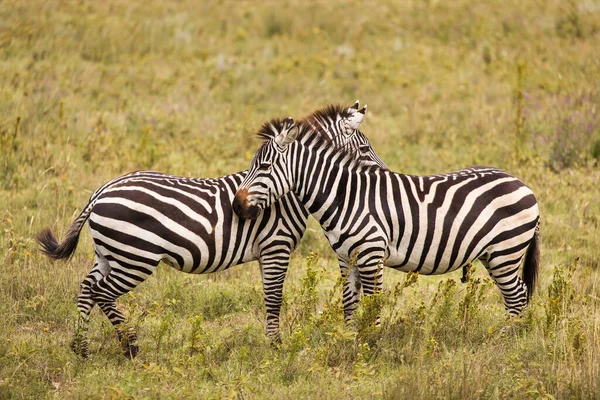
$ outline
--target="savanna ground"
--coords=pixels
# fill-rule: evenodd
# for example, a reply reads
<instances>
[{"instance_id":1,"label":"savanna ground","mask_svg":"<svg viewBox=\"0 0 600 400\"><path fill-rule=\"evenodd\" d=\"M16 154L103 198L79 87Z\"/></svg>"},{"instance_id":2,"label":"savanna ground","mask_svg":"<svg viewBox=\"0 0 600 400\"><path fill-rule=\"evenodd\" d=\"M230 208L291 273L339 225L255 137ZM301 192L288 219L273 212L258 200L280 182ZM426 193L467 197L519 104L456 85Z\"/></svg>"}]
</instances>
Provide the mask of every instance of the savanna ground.
<instances>
[{"instance_id":1,"label":"savanna ground","mask_svg":"<svg viewBox=\"0 0 600 400\"><path fill-rule=\"evenodd\" d=\"M600 210L600 0L496 1L333 1L253 2L135 1L63 1L21 0L0 2L0 354L0 398L381 398L600 398L599 230ZM363 305L356 330L346 329L342 320L338 267L314 219L292 261L286 284L282 347L272 348L264 334L264 311L258 266L255 262L213 275L190 276L161 265L156 275L119 301L138 330L142 353L133 361L123 358L112 327L98 309L92 313L90 335L93 354L88 361L76 357L68 347L75 326L77 286L90 268L93 254L86 228L74 257L67 262L50 262L39 253L33 236L46 225L62 236L93 190L109 179L135 169L149 168L187 176L214 177L245 169L259 142L252 135L269 117L299 116L330 103L351 103L358 98L370 106L363 129L382 158L394 171L417 174L444 172L476 164L490 164L510 171L530 185L540 202L543 241L540 283L530 308L520 319L506 320L500 296L479 265L468 285L459 282L459 272L440 277L421 277L385 270L385 292ZM383 310L383 327L374 330L368 322L376 309Z\"/></svg>"}]
</instances>

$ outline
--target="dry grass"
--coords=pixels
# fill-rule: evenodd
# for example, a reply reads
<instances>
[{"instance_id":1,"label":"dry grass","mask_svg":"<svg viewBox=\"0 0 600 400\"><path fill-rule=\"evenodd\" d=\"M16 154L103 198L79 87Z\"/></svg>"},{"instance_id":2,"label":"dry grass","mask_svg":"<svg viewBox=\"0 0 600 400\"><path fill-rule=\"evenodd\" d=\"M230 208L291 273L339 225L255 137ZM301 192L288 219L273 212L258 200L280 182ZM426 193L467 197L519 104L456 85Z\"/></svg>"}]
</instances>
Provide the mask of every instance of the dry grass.
<instances>
[{"instance_id":1,"label":"dry grass","mask_svg":"<svg viewBox=\"0 0 600 400\"><path fill-rule=\"evenodd\" d=\"M99 2L29 0L0 3L0 249L0 398L232 398L357 398L597 398L600 394L598 288L600 197L598 162L600 155L600 3L596 1L387 1L370 4L363 2L195 2L191 1ZM458 284L458 275L410 280L403 274L386 270L386 294L363 305L361 318L368 323L370 314L381 307L384 317L380 332L363 323L357 333L346 329L341 319L336 261L314 221L293 258L286 293L282 348L272 349L264 336L264 312L258 268L254 263L210 276L189 276L164 267L137 290L120 300L138 329L142 353L133 363L122 357L109 322L95 310L91 320L92 359L83 362L69 351L78 285L91 265L90 237L85 233L73 261L53 264L39 254L32 237L47 224L63 234L92 191L107 180L134 169L152 168L175 174L213 177L245 169L258 144L252 135L267 118L302 115L330 103L351 103L357 98L370 105L363 129L384 161L395 171L424 174L448 171L475 164L492 164L516 174L532 187L541 205L543 242L541 282L531 308L519 321L506 321L498 294L479 267L471 285ZM320 253L319 260L307 259L310 252Z\"/></svg>"}]
</instances>

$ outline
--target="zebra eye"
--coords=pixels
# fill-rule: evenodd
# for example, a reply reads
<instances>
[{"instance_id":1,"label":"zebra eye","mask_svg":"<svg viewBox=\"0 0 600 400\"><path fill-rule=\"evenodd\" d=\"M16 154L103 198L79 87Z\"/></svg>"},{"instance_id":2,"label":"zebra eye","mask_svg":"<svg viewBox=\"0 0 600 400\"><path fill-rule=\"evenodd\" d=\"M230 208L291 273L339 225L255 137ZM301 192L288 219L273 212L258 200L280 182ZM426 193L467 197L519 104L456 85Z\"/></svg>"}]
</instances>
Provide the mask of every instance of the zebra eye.
<instances>
[{"instance_id":1,"label":"zebra eye","mask_svg":"<svg viewBox=\"0 0 600 400\"><path fill-rule=\"evenodd\" d=\"M369 152L370 150L370 146L366 145L360 145L359 148L360 151L363 152Z\"/></svg>"},{"instance_id":2,"label":"zebra eye","mask_svg":"<svg viewBox=\"0 0 600 400\"><path fill-rule=\"evenodd\" d=\"M269 163L261 163L258 169L262 171L270 171L271 167L271 164Z\"/></svg>"}]
</instances>

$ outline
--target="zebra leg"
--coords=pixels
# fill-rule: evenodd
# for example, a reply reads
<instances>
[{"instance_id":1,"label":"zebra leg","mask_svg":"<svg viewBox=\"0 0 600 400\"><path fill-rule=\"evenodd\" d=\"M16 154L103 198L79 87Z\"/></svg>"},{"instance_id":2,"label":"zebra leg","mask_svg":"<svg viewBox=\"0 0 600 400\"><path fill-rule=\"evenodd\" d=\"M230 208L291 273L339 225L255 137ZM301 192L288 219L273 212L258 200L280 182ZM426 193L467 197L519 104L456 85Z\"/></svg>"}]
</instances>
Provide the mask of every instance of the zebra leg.
<instances>
[{"instance_id":1,"label":"zebra leg","mask_svg":"<svg viewBox=\"0 0 600 400\"><path fill-rule=\"evenodd\" d=\"M462 267L462 275L460 279L461 283L467 283L469 279L469 275L472 265L471 263L468 264Z\"/></svg>"},{"instance_id":2,"label":"zebra leg","mask_svg":"<svg viewBox=\"0 0 600 400\"><path fill-rule=\"evenodd\" d=\"M145 264L144 266L136 265L131 265L119 260L113 259L109 261L111 268L110 273L91 287L92 297L115 328L121 345L125 351L125 356L129 358L135 357L139 351L139 347L137 344L137 336L133 327L126 327L126 320L124 316L117 306L116 301L117 298L133 289L151 275L156 268L156 265Z\"/></svg>"},{"instance_id":3,"label":"zebra leg","mask_svg":"<svg viewBox=\"0 0 600 400\"><path fill-rule=\"evenodd\" d=\"M341 259L339 259L341 274L344 279L342 300L344 313L344 320L347 325L351 327L354 327L353 314L358 307L360 299L360 294L362 286L360 275L358 268L354 263L348 263Z\"/></svg>"},{"instance_id":4,"label":"zebra leg","mask_svg":"<svg viewBox=\"0 0 600 400\"><path fill-rule=\"evenodd\" d=\"M382 293L383 285L383 256L381 258L368 259L368 263L359 269L361 283L362 281L363 293L365 296L369 296ZM375 320L375 326L379 327L381 324L381 315L378 313Z\"/></svg>"},{"instance_id":5,"label":"zebra leg","mask_svg":"<svg viewBox=\"0 0 600 400\"><path fill-rule=\"evenodd\" d=\"M280 324L280 314L282 302L283 287L289 263L290 256L289 252L284 252L280 250L277 254L270 253L261 255L259 262L260 264L264 295L264 299L266 310L266 335L273 343L277 344L281 343Z\"/></svg>"},{"instance_id":6,"label":"zebra leg","mask_svg":"<svg viewBox=\"0 0 600 400\"><path fill-rule=\"evenodd\" d=\"M489 274L495 282L503 296L506 310L509 315L519 315L526 305L528 301L527 294L527 288L524 282L519 276L519 269L524 251L504 255L505 251L499 251L491 254L489 258L484 264L488 269Z\"/></svg>"},{"instance_id":7,"label":"zebra leg","mask_svg":"<svg viewBox=\"0 0 600 400\"><path fill-rule=\"evenodd\" d=\"M77 306L79 314L76 324L74 336L70 346L75 353L85 358L90 355L89 344L87 336L89 325L89 315L95 304L95 302L92 297L91 287L110 272L110 267L106 259L97 253L96 254L94 266L90 272L80 285L80 290L77 301Z\"/></svg>"},{"instance_id":8,"label":"zebra leg","mask_svg":"<svg viewBox=\"0 0 600 400\"><path fill-rule=\"evenodd\" d=\"M364 250L358 249L356 254L358 254L355 259L356 266L349 271L347 266L345 275L347 278L344 287L343 297L344 313L345 322L351 326L354 324L353 319L353 314L358 306L360 299L360 290L361 286L365 296L370 296L382 290L383 272L383 262L385 251L383 247L378 246L374 246L371 240L364 245ZM380 326L380 316L377 316L375 325ZM341 262L342 274L344 274L344 269Z\"/></svg>"}]
</instances>

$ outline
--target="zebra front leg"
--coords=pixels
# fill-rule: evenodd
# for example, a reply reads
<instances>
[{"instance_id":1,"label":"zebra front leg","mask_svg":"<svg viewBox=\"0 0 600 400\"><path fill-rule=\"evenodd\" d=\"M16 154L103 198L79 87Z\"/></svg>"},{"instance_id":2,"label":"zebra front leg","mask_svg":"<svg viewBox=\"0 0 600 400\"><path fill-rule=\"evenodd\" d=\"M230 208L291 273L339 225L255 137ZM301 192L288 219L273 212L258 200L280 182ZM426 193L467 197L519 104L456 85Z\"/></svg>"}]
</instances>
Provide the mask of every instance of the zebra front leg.
<instances>
[{"instance_id":1,"label":"zebra front leg","mask_svg":"<svg viewBox=\"0 0 600 400\"><path fill-rule=\"evenodd\" d=\"M78 296L77 305L79 315L76 323L74 336L70 346L75 353L85 358L90 355L89 344L87 336L89 325L89 315L95 304L91 288L98 281L108 274L110 268L107 261L103 257L96 255L94 266L90 272L80 285L80 291Z\"/></svg>"},{"instance_id":2,"label":"zebra front leg","mask_svg":"<svg viewBox=\"0 0 600 400\"><path fill-rule=\"evenodd\" d=\"M138 265L133 266L121 261L111 261L111 269L109 274L99 281L91 288L93 299L98 305L115 328L121 345L124 350L125 357L134 358L139 353L139 347L137 343L137 335L132 326L127 327L126 320L116 303L117 298L133 289L151 275L157 265L147 265L143 267Z\"/></svg>"},{"instance_id":3,"label":"zebra front leg","mask_svg":"<svg viewBox=\"0 0 600 400\"><path fill-rule=\"evenodd\" d=\"M359 269L359 275L363 289L364 296L380 295L382 293L383 275L383 258L375 258L367 260L367 265ZM381 327L381 320L380 309L377 307L373 322L376 327Z\"/></svg>"},{"instance_id":4,"label":"zebra front leg","mask_svg":"<svg viewBox=\"0 0 600 400\"><path fill-rule=\"evenodd\" d=\"M282 302L283 287L289 263L290 253L282 255L281 252L276 255L268 254L261 256L260 261L261 272L264 294L264 299L266 310L266 334L273 344L281 344L280 321L280 314Z\"/></svg>"},{"instance_id":5,"label":"zebra front leg","mask_svg":"<svg viewBox=\"0 0 600 400\"><path fill-rule=\"evenodd\" d=\"M345 275L347 278L344 287L343 297L344 313L345 322L350 326L354 326L353 313L358 307L360 299L360 288L365 296L370 296L382 290L383 267L383 259L385 252L382 247L374 246L369 246L365 245L365 250L357 249L351 259ZM380 326L380 316L378 314L375 321L376 326ZM344 271L342 266L342 274Z\"/></svg>"},{"instance_id":6,"label":"zebra front leg","mask_svg":"<svg viewBox=\"0 0 600 400\"><path fill-rule=\"evenodd\" d=\"M347 326L353 328L354 326L353 314L358 307L360 299L360 294L362 285L361 284L360 274L356 265L355 258L353 258L348 264L344 260L339 259L341 275L344 279L342 300L344 313L344 320Z\"/></svg>"}]
</instances>

